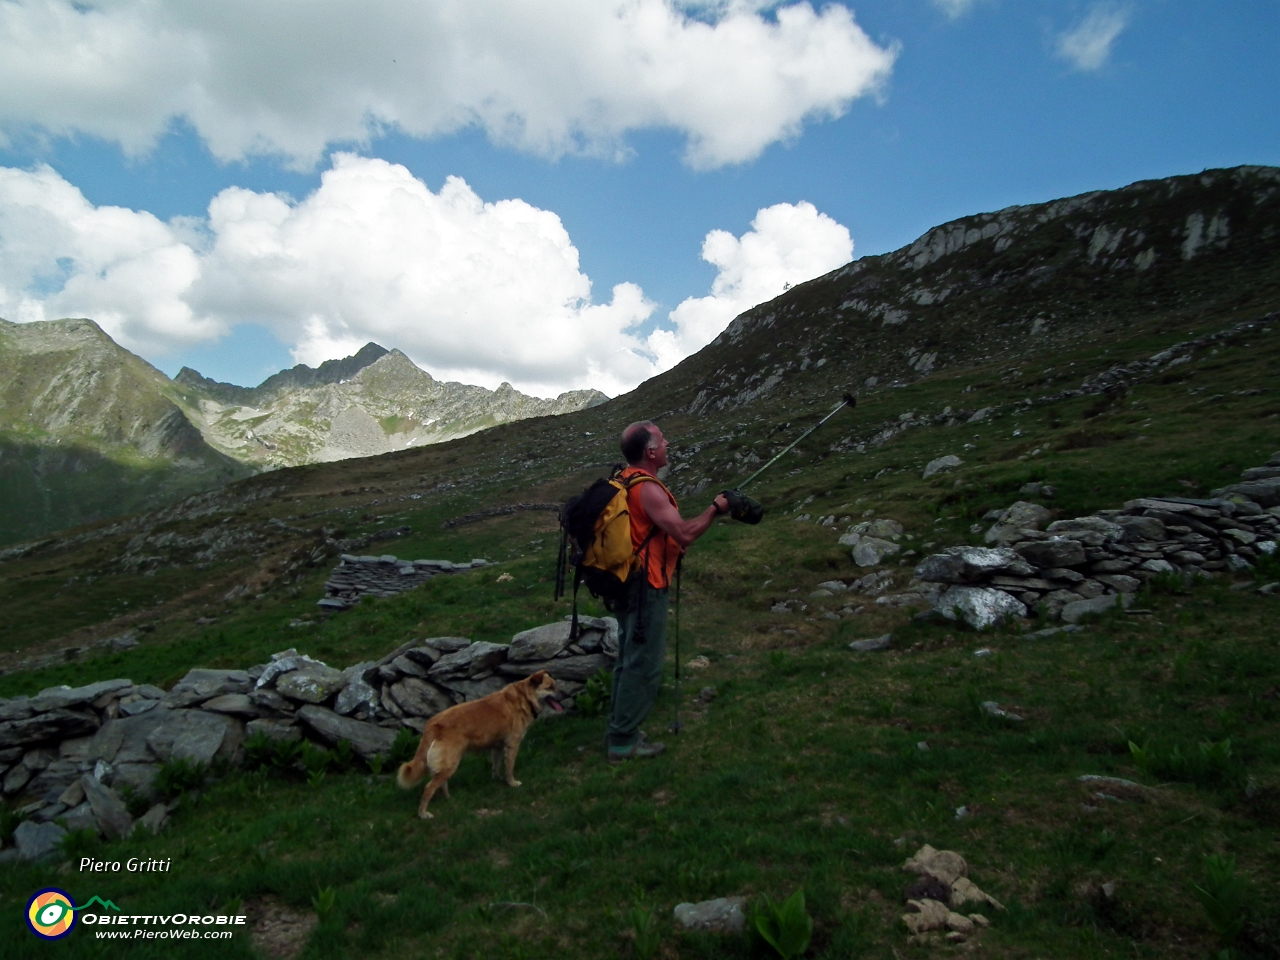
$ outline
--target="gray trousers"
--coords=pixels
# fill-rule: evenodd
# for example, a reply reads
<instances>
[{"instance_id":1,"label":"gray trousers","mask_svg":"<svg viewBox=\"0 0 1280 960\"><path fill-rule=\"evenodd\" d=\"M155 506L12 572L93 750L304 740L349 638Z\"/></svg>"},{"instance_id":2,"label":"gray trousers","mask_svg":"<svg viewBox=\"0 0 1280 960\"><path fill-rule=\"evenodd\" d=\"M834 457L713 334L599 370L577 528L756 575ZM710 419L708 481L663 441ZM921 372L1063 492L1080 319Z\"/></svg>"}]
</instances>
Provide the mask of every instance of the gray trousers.
<instances>
[{"instance_id":1,"label":"gray trousers","mask_svg":"<svg viewBox=\"0 0 1280 960\"><path fill-rule=\"evenodd\" d=\"M641 585L636 597L626 610L618 612L619 630L619 653L613 673L607 741L610 747L629 747L638 740L640 725L650 713L659 692L664 662L668 605L668 588L655 589L645 581Z\"/></svg>"}]
</instances>

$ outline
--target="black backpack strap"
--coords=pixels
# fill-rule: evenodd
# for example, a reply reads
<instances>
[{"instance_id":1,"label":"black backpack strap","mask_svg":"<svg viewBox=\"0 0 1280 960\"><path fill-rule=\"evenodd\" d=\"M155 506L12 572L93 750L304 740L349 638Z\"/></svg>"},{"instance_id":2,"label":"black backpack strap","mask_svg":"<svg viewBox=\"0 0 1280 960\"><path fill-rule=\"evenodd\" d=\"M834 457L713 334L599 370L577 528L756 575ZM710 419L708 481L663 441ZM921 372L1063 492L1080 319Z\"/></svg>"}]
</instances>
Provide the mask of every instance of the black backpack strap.
<instances>
[{"instance_id":1,"label":"black backpack strap","mask_svg":"<svg viewBox=\"0 0 1280 960\"><path fill-rule=\"evenodd\" d=\"M578 589L581 582L581 566L575 566L574 570L572 604L572 614L571 629L569 637L570 643L575 642L578 638L580 634L580 625L579 621L577 600L578 594Z\"/></svg>"}]
</instances>

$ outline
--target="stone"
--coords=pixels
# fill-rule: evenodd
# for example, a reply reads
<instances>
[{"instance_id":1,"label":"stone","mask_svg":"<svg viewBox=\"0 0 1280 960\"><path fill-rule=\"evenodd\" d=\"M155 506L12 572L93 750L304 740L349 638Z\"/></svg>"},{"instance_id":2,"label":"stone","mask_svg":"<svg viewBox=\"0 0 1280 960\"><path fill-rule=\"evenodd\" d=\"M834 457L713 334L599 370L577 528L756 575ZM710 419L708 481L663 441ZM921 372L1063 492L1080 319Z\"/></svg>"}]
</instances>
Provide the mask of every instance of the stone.
<instances>
[{"instance_id":1,"label":"stone","mask_svg":"<svg viewBox=\"0 0 1280 960\"><path fill-rule=\"evenodd\" d=\"M253 682L246 671L238 670L197 668L189 671L165 696L163 702L172 709L191 706L212 698L230 693L249 693L253 686Z\"/></svg>"},{"instance_id":2,"label":"stone","mask_svg":"<svg viewBox=\"0 0 1280 960\"><path fill-rule=\"evenodd\" d=\"M1163 559L1149 559L1140 564L1138 569L1146 572L1150 574L1170 573L1175 572L1175 568L1167 561Z\"/></svg>"},{"instance_id":3,"label":"stone","mask_svg":"<svg viewBox=\"0 0 1280 960\"><path fill-rule=\"evenodd\" d=\"M933 876L949 886L959 877L966 877L968 873L967 863L961 855L953 851L935 849L926 843L902 864L902 869L909 873L921 876Z\"/></svg>"},{"instance_id":4,"label":"stone","mask_svg":"<svg viewBox=\"0 0 1280 960\"><path fill-rule=\"evenodd\" d=\"M201 704L200 709L215 712L242 716L250 718L255 718L259 716L261 711L248 694L226 694L208 700Z\"/></svg>"},{"instance_id":5,"label":"stone","mask_svg":"<svg viewBox=\"0 0 1280 960\"><path fill-rule=\"evenodd\" d=\"M1134 561L1126 559L1107 559L1098 561L1092 564L1090 568L1091 572L1098 574L1107 574L1122 573L1130 569L1136 565Z\"/></svg>"},{"instance_id":6,"label":"stone","mask_svg":"<svg viewBox=\"0 0 1280 960\"><path fill-rule=\"evenodd\" d=\"M113 788L119 789L127 785L137 792L143 794L150 793L154 780L160 769L159 764L143 763L120 764L116 767L112 781Z\"/></svg>"},{"instance_id":7,"label":"stone","mask_svg":"<svg viewBox=\"0 0 1280 960\"><path fill-rule=\"evenodd\" d=\"M14 831L13 838L19 859L29 861L43 860L57 852L58 844L68 832L55 822L39 823L31 820L27 820L18 824Z\"/></svg>"},{"instance_id":8,"label":"stone","mask_svg":"<svg viewBox=\"0 0 1280 960\"><path fill-rule=\"evenodd\" d=\"M1064 605L1061 611L1061 618L1064 622L1074 624L1087 616L1100 614L1111 611L1118 606L1127 607L1133 603L1133 594L1110 594L1071 602Z\"/></svg>"},{"instance_id":9,"label":"stone","mask_svg":"<svg viewBox=\"0 0 1280 960\"><path fill-rule=\"evenodd\" d=\"M1001 903L983 891L967 877L961 876L951 882L949 904L955 910L967 904L988 904L999 910L1005 909Z\"/></svg>"},{"instance_id":10,"label":"stone","mask_svg":"<svg viewBox=\"0 0 1280 960\"><path fill-rule=\"evenodd\" d=\"M153 835L158 834L168 820L169 808L164 802L153 804L137 821L137 825Z\"/></svg>"},{"instance_id":11,"label":"stone","mask_svg":"<svg viewBox=\"0 0 1280 960\"><path fill-rule=\"evenodd\" d=\"M92 733L97 730L100 724L97 714L90 710L81 710L56 708L42 713L38 713L24 719L0 722L0 748L32 745L44 742L59 741Z\"/></svg>"},{"instance_id":12,"label":"stone","mask_svg":"<svg viewBox=\"0 0 1280 960\"><path fill-rule=\"evenodd\" d=\"M443 655L444 651L425 645L421 645L406 650L401 656L414 661L425 668L429 668Z\"/></svg>"},{"instance_id":13,"label":"stone","mask_svg":"<svg viewBox=\"0 0 1280 960\"><path fill-rule=\"evenodd\" d=\"M616 658L601 654L565 657L546 661L507 662L498 666L497 672L509 677L524 677L543 669L558 681L564 680L585 681L596 675L601 670L612 670Z\"/></svg>"},{"instance_id":14,"label":"stone","mask_svg":"<svg viewBox=\"0 0 1280 960\"><path fill-rule=\"evenodd\" d=\"M1259 467L1248 468L1241 472L1241 479L1247 481L1280 478L1280 466L1263 466Z\"/></svg>"},{"instance_id":15,"label":"stone","mask_svg":"<svg viewBox=\"0 0 1280 960\"><path fill-rule=\"evenodd\" d=\"M215 757L230 759L242 742L244 728L240 721L230 716L195 710L175 710L149 734L146 741L151 750L160 761L165 762L178 758L201 764L210 764Z\"/></svg>"},{"instance_id":16,"label":"stone","mask_svg":"<svg viewBox=\"0 0 1280 960\"><path fill-rule=\"evenodd\" d=\"M323 707L309 704L298 708L298 718L329 744L336 744L342 740L350 741L354 750L363 758L367 760L389 751L396 738L396 732L387 728L341 716Z\"/></svg>"},{"instance_id":17,"label":"stone","mask_svg":"<svg viewBox=\"0 0 1280 960\"><path fill-rule=\"evenodd\" d=\"M26 719L33 714L29 699L25 695L10 699L0 699L0 722L12 720Z\"/></svg>"},{"instance_id":18,"label":"stone","mask_svg":"<svg viewBox=\"0 0 1280 960\"><path fill-rule=\"evenodd\" d=\"M1168 535L1165 525L1162 521L1154 517L1136 516L1119 516L1113 521L1124 530L1124 542L1145 541L1159 542L1167 539Z\"/></svg>"},{"instance_id":19,"label":"stone","mask_svg":"<svg viewBox=\"0 0 1280 960\"><path fill-rule=\"evenodd\" d=\"M353 673L348 675L346 684L339 693L334 703L334 711L340 715L347 716L362 708L370 712L376 710L379 702L378 691L364 679L361 673Z\"/></svg>"},{"instance_id":20,"label":"stone","mask_svg":"<svg viewBox=\"0 0 1280 960\"><path fill-rule=\"evenodd\" d=\"M1097 574L1096 579L1119 593L1128 594L1134 593L1141 587L1141 581L1133 577L1121 574Z\"/></svg>"},{"instance_id":21,"label":"stone","mask_svg":"<svg viewBox=\"0 0 1280 960\"><path fill-rule=\"evenodd\" d=\"M1035 571L1019 554L1008 548L992 548L968 546L955 546L928 557L915 568L914 575L918 580L956 584L980 582L996 574L1030 575Z\"/></svg>"},{"instance_id":22,"label":"stone","mask_svg":"<svg viewBox=\"0 0 1280 960\"><path fill-rule=\"evenodd\" d=\"M105 694L125 689L133 686L132 681L127 679L113 679L99 682L76 688L71 688L66 686L51 688L42 691L29 701L29 706L33 713L38 713L59 710L90 703Z\"/></svg>"},{"instance_id":23,"label":"stone","mask_svg":"<svg viewBox=\"0 0 1280 960\"><path fill-rule=\"evenodd\" d=\"M390 694L401 708L406 716L429 718L453 705L453 700L447 693L435 685L415 677L407 677L390 687Z\"/></svg>"},{"instance_id":24,"label":"stone","mask_svg":"<svg viewBox=\"0 0 1280 960\"><path fill-rule=\"evenodd\" d=\"M945 904L930 899L908 900L908 909L912 911L904 915L902 919L912 935L917 935L946 927L948 918L952 913Z\"/></svg>"},{"instance_id":25,"label":"stone","mask_svg":"<svg viewBox=\"0 0 1280 960\"><path fill-rule=\"evenodd\" d=\"M126 716L134 716L152 709L159 705L160 701L153 699L142 699L128 703L122 703L118 711Z\"/></svg>"},{"instance_id":26,"label":"stone","mask_svg":"<svg viewBox=\"0 0 1280 960\"><path fill-rule=\"evenodd\" d=\"M108 839L119 839L129 835L133 827L133 821L123 801L115 791L88 774L81 777L80 782L101 831Z\"/></svg>"},{"instance_id":27,"label":"stone","mask_svg":"<svg viewBox=\"0 0 1280 960\"><path fill-rule=\"evenodd\" d=\"M484 641L478 641L453 653L446 654L430 668L429 675L433 680L474 675L495 668L507 659L508 646Z\"/></svg>"},{"instance_id":28,"label":"stone","mask_svg":"<svg viewBox=\"0 0 1280 960\"><path fill-rule=\"evenodd\" d=\"M421 645L433 648L444 654L453 653L470 646L471 642L468 638L450 637L439 637L422 640Z\"/></svg>"},{"instance_id":29,"label":"stone","mask_svg":"<svg viewBox=\"0 0 1280 960\"><path fill-rule=\"evenodd\" d=\"M28 784L26 789L29 795L41 797L45 797L51 794L58 795L72 782L79 777L83 769L83 764L59 759L52 763L32 779Z\"/></svg>"},{"instance_id":30,"label":"stone","mask_svg":"<svg viewBox=\"0 0 1280 960\"><path fill-rule=\"evenodd\" d=\"M855 563L861 567L873 566L878 564L886 557L898 553L901 549L898 544L877 538L864 536L852 551L852 557Z\"/></svg>"},{"instance_id":31,"label":"stone","mask_svg":"<svg viewBox=\"0 0 1280 960\"><path fill-rule=\"evenodd\" d=\"M272 688L258 688L249 694L251 701L264 712L270 714L290 714L294 712L297 706L295 702L287 699Z\"/></svg>"},{"instance_id":32,"label":"stone","mask_svg":"<svg viewBox=\"0 0 1280 960\"><path fill-rule=\"evenodd\" d=\"M983 713L989 716L1000 719L1005 719L1017 722L1025 719L1021 716L1001 708L997 702L993 701L984 701L981 705L981 709Z\"/></svg>"},{"instance_id":33,"label":"stone","mask_svg":"<svg viewBox=\"0 0 1280 960\"><path fill-rule=\"evenodd\" d=\"M996 523L985 533L984 538L987 543L1003 543L1018 539L1026 539L1019 534L1024 530L1039 530L1042 524L1051 518L1051 511L1037 504L1019 500L1002 512Z\"/></svg>"},{"instance_id":34,"label":"stone","mask_svg":"<svg viewBox=\"0 0 1280 960\"><path fill-rule=\"evenodd\" d=\"M680 903L674 909L673 913L676 920L686 929L736 935L742 934L746 925L745 905L747 900L743 897L729 897L695 903Z\"/></svg>"},{"instance_id":35,"label":"stone","mask_svg":"<svg viewBox=\"0 0 1280 960\"><path fill-rule=\"evenodd\" d=\"M275 688L283 696L296 701L315 704L322 703L338 692L346 682L341 671L320 663L311 663L299 669L285 673L276 679Z\"/></svg>"},{"instance_id":36,"label":"stone","mask_svg":"<svg viewBox=\"0 0 1280 960\"><path fill-rule=\"evenodd\" d=\"M163 725L174 713L168 707L161 706L141 715L110 720L94 735L90 756L95 759L102 759L112 763L135 762L151 762L157 759L147 744L147 739L156 728Z\"/></svg>"},{"instance_id":37,"label":"stone","mask_svg":"<svg viewBox=\"0 0 1280 960\"><path fill-rule=\"evenodd\" d=\"M887 518L882 518L855 525L854 531L873 537L884 539L895 539L903 534L904 528L900 522Z\"/></svg>"},{"instance_id":38,"label":"stone","mask_svg":"<svg viewBox=\"0 0 1280 960\"><path fill-rule=\"evenodd\" d=\"M892 644L893 635L890 633L879 637L854 641L849 644L849 649L858 652L871 652L889 649Z\"/></svg>"},{"instance_id":39,"label":"stone","mask_svg":"<svg viewBox=\"0 0 1280 960\"><path fill-rule=\"evenodd\" d=\"M78 779L70 784L58 797L58 802L69 808L77 806L84 801L85 795L82 787Z\"/></svg>"},{"instance_id":40,"label":"stone","mask_svg":"<svg viewBox=\"0 0 1280 960\"><path fill-rule=\"evenodd\" d=\"M1086 600L1090 600L1105 595L1107 591L1105 586L1096 580L1092 579L1087 579L1074 586L1073 590Z\"/></svg>"},{"instance_id":41,"label":"stone","mask_svg":"<svg viewBox=\"0 0 1280 960\"><path fill-rule=\"evenodd\" d=\"M922 479L927 479L939 473L949 471L963 465L964 461L959 457L955 455L948 455L932 460L926 465L922 475Z\"/></svg>"},{"instance_id":42,"label":"stone","mask_svg":"<svg viewBox=\"0 0 1280 960\"><path fill-rule=\"evenodd\" d=\"M809 594L810 599L818 599L835 596L832 591L821 588L813 590Z\"/></svg>"},{"instance_id":43,"label":"stone","mask_svg":"<svg viewBox=\"0 0 1280 960\"><path fill-rule=\"evenodd\" d=\"M515 634L508 649L507 660L514 662L536 660L548 660L554 657L570 643L569 635L571 627L570 622L558 622L537 627Z\"/></svg>"},{"instance_id":44,"label":"stone","mask_svg":"<svg viewBox=\"0 0 1280 960\"><path fill-rule=\"evenodd\" d=\"M253 737L259 734L264 735L273 741L293 741L301 739L301 733L295 721L263 718L249 721L245 730L247 737Z\"/></svg>"},{"instance_id":45,"label":"stone","mask_svg":"<svg viewBox=\"0 0 1280 960\"><path fill-rule=\"evenodd\" d=\"M1089 546L1100 546L1105 543L1122 541L1125 534L1124 529L1117 524L1100 517L1081 517L1073 519L1060 520L1050 524L1045 531L1051 535L1062 536L1079 541Z\"/></svg>"},{"instance_id":46,"label":"stone","mask_svg":"<svg viewBox=\"0 0 1280 960\"><path fill-rule=\"evenodd\" d=\"M1014 549L1029 563L1042 569L1053 568L1066 568L1085 563L1087 558L1083 544L1073 539L1054 537L1049 539L1019 543Z\"/></svg>"},{"instance_id":47,"label":"stone","mask_svg":"<svg viewBox=\"0 0 1280 960\"><path fill-rule=\"evenodd\" d=\"M1234 484L1212 491L1213 497L1227 497L1238 496L1253 502L1264 508L1280 506L1280 477L1265 479L1251 480Z\"/></svg>"},{"instance_id":48,"label":"stone","mask_svg":"<svg viewBox=\"0 0 1280 960\"><path fill-rule=\"evenodd\" d=\"M1027 609L1024 604L1009 594L997 589L959 585L951 587L933 602L933 609L948 619L962 620L975 629L981 630L994 625L1009 617L1026 617Z\"/></svg>"},{"instance_id":49,"label":"stone","mask_svg":"<svg viewBox=\"0 0 1280 960\"><path fill-rule=\"evenodd\" d=\"M36 748L26 751L21 761L22 765L34 773L38 772L46 768L58 756L53 751L45 748Z\"/></svg>"},{"instance_id":50,"label":"stone","mask_svg":"<svg viewBox=\"0 0 1280 960\"><path fill-rule=\"evenodd\" d=\"M14 796L20 792L34 776L35 772L20 763L11 768L4 777L3 782L0 787L5 795Z\"/></svg>"},{"instance_id":51,"label":"stone","mask_svg":"<svg viewBox=\"0 0 1280 960\"><path fill-rule=\"evenodd\" d=\"M430 667L434 661L425 665L416 659L408 657L407 653L397 658L387 665L399 675L423 678L427 676Z\"/></svg>"},{"instance_id":52,"label":"stone","mask_svg":"<svg viewBox=\"0 0 1280 960\"><path fill-rule=\"evenodd\" d=\"M829 591L833 594L847 591L848 587L844 582L835 580L821 582L816 586L820 589L824 589Z\"/></svg>"},{"instance_id":53,"label":"stone","mask_svg":"<svg viewBox=\"0 0 1280 960\"><path fill-rule=\"evenodd\" d=\"M437 678L437 684L451 691L467 701L475 700L501 689L508 684L509 678L502 676L493 676L480 680L465 678Z\"/></svg>"}]
</instances>

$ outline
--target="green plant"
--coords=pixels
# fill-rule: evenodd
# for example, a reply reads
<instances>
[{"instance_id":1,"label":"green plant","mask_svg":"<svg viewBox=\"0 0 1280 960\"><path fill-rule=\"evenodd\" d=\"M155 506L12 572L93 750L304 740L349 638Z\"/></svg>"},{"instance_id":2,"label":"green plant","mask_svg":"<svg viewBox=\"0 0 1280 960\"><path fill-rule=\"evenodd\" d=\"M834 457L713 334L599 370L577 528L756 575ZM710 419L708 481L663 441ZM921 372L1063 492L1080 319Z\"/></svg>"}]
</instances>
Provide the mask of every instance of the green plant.
<instances>
[{"instance_id":1,"label":"green plant","mask_svg":"<svg viewBox=\"0 0 1280 960\"><path fill-rule=\"evenodd\" d=\"M371 773L376 776L381 774L386 760L385 755L380 754L369 758L366 762Z\"/></svg>"},{"instance_id":2,"label":"green plant","mask_svg":"<svg viewBox=\"0 0 1280 960\"><path fill-rule=\"evenodd\" d=\"M633 946L635 956L640 960L649 960L655 955L660 944L661 937L654 912L641 906L634 906L628 913L628 921L634 935Z\"/></svg>"},{"instance_id":3,"label":"green plant","mask_svg":"<svg viewBox=\"0 0 1280 960\"><path fill-rule=\"evenodd\" d=\"M1237 788L1245 782L1246 776L1244 765L1233 755L1231 742L1229 738L1217 742L1205 741L1185 750L1176 743L1171 750L1163 751L1157 745L1149 743L1141 747L1130 740L1129 749L1135 765L1150 776L1167 780L1192 783L1203 786Z\"/></svg>"},{"instance_id":4,"label":"green plant","mask_svg":"<svg viewBox=\"0 0 1280 960\"><path fill-rule=\"evenodd\" d=\"M13 834L19 824L27 818L25 813L12 809L7 805L0 805L0 847L6 846L13 842Z\"/></svg>"},{"instance_id":5,"label":"green plant","mask_svg":"<svg viewBox=\"0 0 1280 960\"><path fill-rule=\"evenodd\" d=\"M588 717L595 717L602 714L610 698L612 677L608 671L602 669L588 679L583 689L575 699L576 708L581 715Z\"/></svg>"},{"instance_id":6,"label":"green plant","mask_svg":"<svg viewBox=\"0 0 1280 960\"><path fill-rule=\"evenodd\" d=\"M152 789L159 796L166 800L171 800L190 791L199 790L205 783L208 776L208 766L186 758L176 757L161 765L153 782Z\"/></svg>"},{"instance_id":7,"label":"green plant","mask_svg":"<svg viewBox=\"0 0 1280 960\"><path fill-rule=\"evenodd\" d=\"M96 830L89 828L69 831L58 840L57 847L59 854L67 860L76 861L90 853L99 843L99 837Z\"/></svg>"},{"instance_id":8,"label":"green plant","mask_svg":"<svg viewBox=\"0 0 1280 960\"><path fill-rule=\"evenodd\" d=\"M318 788L325 778L327 772L322 767L311 771L307 776L308 785L313 788Z\"/></svg>"},{"instance_id":9,"label":"green plant","mask_svg":"<svg viewBox=\"0 0 1280 960\"><path fill-rule=\"evenodd\" d=\"M1247 917L1247 886L1244 879L1235 875L1235 858L1218 855L1209 855L1204 858L1205 877L1203 886L1193 883L1193 891L1205 910L1209 920L1224 947L1230 948L1243 928Z\"/></svg>"},{"instance_id":10,"label":"green plant","mask_svg":"<svg viewBox=\"0 0 1280 960\"><path fill-rule=\"evenodd\" d=\"M288 770L294 767L302 760L305 742L300 739L294 740L287 740L281 739L274 742L273 756L272 763L277 769Z\"/></svg>"},{"instance_id":11,"label":"green plant","mask_svg":"<svg viewBox=\"0 0 1280 960\"><path fill-rule=\"evenodd\" d=\"M354 761L355 757L354 751L350 741L344 739L339 741L332 750L332 758L334 763L341 769L346 769L350 767Z\"/></svg>"},{"instance_id":12,"label":"green plant","mask_svg":"<svg viewBox=\"0 0 1280 960\"><path fill-rule=\"evenodd\" d=\"M123 784L117 789L130 815L136 819L145 813L151 807L151 799L147 791L138 791L132 784Z\"/></svg>"},{"instance_id":13,"label":"green plant","mask_svg":"<svg viewBox=\"0 0 1280 960\"><path fill-rule=\"evenodd\" d=\"M320 922L324 923L332 914L336 905L336 891L334 887L330 886L318 890L311 900L313 908Z\"/></svg>"},{"instance_id":14,"label":"green plant","mask_svg":"<svg viewBox=\"0 0 1280 960\"><path fill-rule=\"evenodd\" d=\"M309 741L303 741L300 753L300 761L310 780L319 776L321 779L333 759L331 754L328 750L318 747Z\"/></svg>"},{"instance_id":15,"label":"green plant","mask_svg":"<svg viewBox=\"0 0 1280 960\"><path fill-rule=\"evenodd\" d=\"M389 752L392 764L398 765L411 759L416 752L421 736L408 728L400 728Z\"/></svg>"},{"instance_id":16,"label":"green plant","mask_svg":"<svg viewBox=\"0 0 1280 960\"><path fill-rule=\"evenodd\" d=\"M806 910L804 889L798 889L781 905L776 904L767 894L763 895L753 914L752 920L755 928L784 960L801 956L808 949L813 929L813 920Z\"/></svg>"},{"instance_id":17,"label":"green plant","mask_svg":"<svg viewBox=\"0 0 1280 960\"><path fill-rule=\"evenodd\" d=\"M259 730L245 740L242 746L245 764L248 769L254 769L271 765L276 757L276 749L275 742L263 731Z\"/></svg>"}]
</instances>

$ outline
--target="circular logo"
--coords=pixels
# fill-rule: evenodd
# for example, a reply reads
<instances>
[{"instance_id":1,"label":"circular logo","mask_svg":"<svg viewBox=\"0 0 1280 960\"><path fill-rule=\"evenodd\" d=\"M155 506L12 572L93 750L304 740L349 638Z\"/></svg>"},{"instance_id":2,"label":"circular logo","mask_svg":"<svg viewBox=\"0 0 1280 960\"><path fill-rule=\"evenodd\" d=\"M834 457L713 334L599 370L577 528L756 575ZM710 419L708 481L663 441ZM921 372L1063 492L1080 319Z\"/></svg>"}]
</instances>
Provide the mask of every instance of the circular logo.
<instances>
[{"instance_id":1,"label":"circular logo","mask_svg":"<svg viewBox=\"0 0 1280 960\"><path fill-rule=\"evenodd\" d=\"M73 901L64 891L54 888L45 888L33 895L28 904L27 911L27 921L32 931L41 938L52 940L59 939L67 935L76 924L76 916Z\"/></svg>"}]
</instances>

